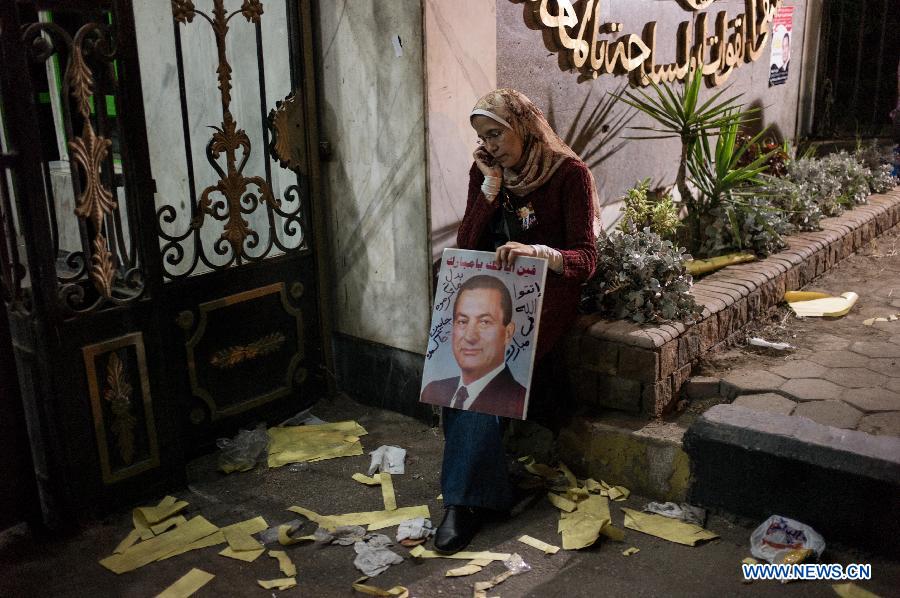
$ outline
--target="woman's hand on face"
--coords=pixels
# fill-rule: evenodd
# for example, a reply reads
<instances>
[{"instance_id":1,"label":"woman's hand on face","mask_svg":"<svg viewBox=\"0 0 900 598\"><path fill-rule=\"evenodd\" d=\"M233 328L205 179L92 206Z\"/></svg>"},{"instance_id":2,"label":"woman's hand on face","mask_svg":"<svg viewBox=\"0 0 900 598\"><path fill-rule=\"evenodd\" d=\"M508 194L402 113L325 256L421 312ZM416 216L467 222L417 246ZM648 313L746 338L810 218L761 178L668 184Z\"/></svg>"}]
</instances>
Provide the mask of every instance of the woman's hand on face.
<instances>
[{"instance_id":1,"label":"woman's hand on face","mask_svg":"<svg viewBox=\"0 0 900 598\"><path fill-rule=\"evenodd\" d=\"M516 242L510 241L497 249L496 254L496 260L502 267L510 267L514 264L515 260L518 256L531 257L537 257L537 252L533 246Z\"/></svg>"},{"instance_id":2,"label":"woman's hand on face","mask_svg":"<svg viewBox=\"0 0 900 598\"><path fill-rule=\"evenodd\" d=\"M482 147L478 147L473 153L473 157L477 166L484 176L502 177L502 168L498 165L491 166L489 164L492 160L489 153Z\"/></svg>"}]
</instances>

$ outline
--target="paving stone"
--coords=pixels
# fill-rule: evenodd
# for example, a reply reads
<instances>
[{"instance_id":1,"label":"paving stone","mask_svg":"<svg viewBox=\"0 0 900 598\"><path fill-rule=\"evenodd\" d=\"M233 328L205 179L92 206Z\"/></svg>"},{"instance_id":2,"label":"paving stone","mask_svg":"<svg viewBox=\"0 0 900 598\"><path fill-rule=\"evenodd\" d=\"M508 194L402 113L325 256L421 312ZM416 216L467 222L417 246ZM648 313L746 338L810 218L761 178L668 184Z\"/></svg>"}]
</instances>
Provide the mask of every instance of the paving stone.
<instances>
[{"instance_id":1,"label":"paving stone","mask_svg":"<svg viewBox=\"0 0 900 598\"><path fill-rule=\"evenodd\" d=\"M885 376L865 368L851 368L834 368L827 371L823 376L823 378L841 386L848 388L854 388L875 387L882 386L886 380Z\"/></svg>"},{"instance_id":2,"label":"paving stone","mask_svg":"<svg viewBox=\"0 0 900 598\"><path fill-rule=\"evenodd\" d=\"M889 338L890 342L900 345L900 335L894 335L890 339Z\"/></svg>"},{"instance_id":3,"label":"paving stone","mask_svg":"<svg viewBox=\"0 0 900 598\"><path fill-rule=\"evenodd\" d=\"M761 369L744 369L733 371L724 376L721 383L721 395L727 398L733 398L742 394L750 394L774 391L785 382L785 378Z\"/></svg>"},{"instance_id":4,"label":"paving stone","mask_svg":"<svg viewBox=\"0 0 900 598\"><path fill-rule=\"evenodd\" d=\"M780 395L773 393L765 393L761 394L743 395L736 398L733 402L734 405L745 407L759 411L763 411L785 415L790 415L796 406L796 403Z\"/></svg>"},{"instance_id":5,"label":"paving stone","mask_svg":"<svg viewBox=\"0 0 900 598\"><path fill-rule=\"evenodd\" d=\"M900 378L900 359L894 358L876 358L868 360L868 361L865 367L890 377Z\"/></svg>"},{"instance_id":6,"label":"paving stone","mask_svg":"<svg viewBox=\"0 0 900 598\"><path fill-rule=\"evenodd\" d=\"M848 348L851 344L851 340L828 333L822 333L818 334L813 331L808 338L811 345L815 347L817 351L836 351Z\"/></svg>"},{"instance_id":7,"label":"paving stone","mask_svg":"<svg viewBox=\"0 0 900 598\"><path fill-rule=\"evenodd\" d=\"M845 389L831 382L821 379L794 379L788 381L780 387L780 391L800 401L808 401L831 400L838 399Z\"/></svg>"},{"instance_id":8,"label":"paving stone","mask_svg":"<svg viewBox=\"0 0 900 598\"><path fill-rule=\"evenodd\" d=\"M827 367L866 367L869 360L866 356L845 350L823 350L812 354L809 359L814 362Z\"/></svg>"},{"instance_id":9,"label":"paving stone","mask_svg":"<svg viewBox=\"0 0 900 598\"><path fill-rule=\"evenodd\" d=\"M887 411L900 411L900 395L885 388L853 388L845 391L841 398L846 402L866 412Z\"/></svg>"},{"instance_id":10,"label":"paving stone","mask_svg":"<svg viewBox=\"0 0 900 598\"><path fill-rule=\"evenodd\" d=\"M894 392L900 393L900 378L894 378L887 381L884 386L885 388Z\"/></svg>"},{"instance_id":11,"label":"paving stone","mask_svg":"<svg viewBox=\"0 0 900 598\"><path fill-rule=\"evenodd\" d=\"M900 436L900 412L894 411L863 416L856 428L860 431L876 435Z\"/></svg>"},{"instance_id":12,"label":"paving stone","mask_svg":"<svg viewBox=\"0 0 900 598\"><path fill-rule=\"evenodd\" d=\"M840 401L834 400L805 402L798 405L792 415L805 417L823 425L846 429L852 429L856 427L862 417L862 413L856 409Z\"/></svg>"},{"instance_id":13,"label":"paving stone","mask_svg":"<svg viewBox=\"0 0 900 598\"><path fill-rule=\"evenodd\" d=\"M686 381L681 388L681 392L689 399L705 399L719 396L720 384L720 379L713 377L692 377Z\"/></svg>"},{"instance_id":14,"label":"paving stone","mask_svg":"<svg viewBox=\"0 0 900 598\"><path fill-rule=\"evenodd\" d=\"M860 341L853 343L850 348L853 352L861 354L869 357L888 358L896 358L900 357L900 345L892 343L879 341Z\"/></svg>"},{"instance_id":15,"label":"paving stone","mask_svg":"<svg viewBox=\"0 0 900 598\"><path fill-rule=\"evenodd\" d=\"M827 370L824 366L802 359L798 359L786 363L780 366L767 368L769 371L776 374L789 379L796 378L820 378Z\"/></svg>"}]
</instances>

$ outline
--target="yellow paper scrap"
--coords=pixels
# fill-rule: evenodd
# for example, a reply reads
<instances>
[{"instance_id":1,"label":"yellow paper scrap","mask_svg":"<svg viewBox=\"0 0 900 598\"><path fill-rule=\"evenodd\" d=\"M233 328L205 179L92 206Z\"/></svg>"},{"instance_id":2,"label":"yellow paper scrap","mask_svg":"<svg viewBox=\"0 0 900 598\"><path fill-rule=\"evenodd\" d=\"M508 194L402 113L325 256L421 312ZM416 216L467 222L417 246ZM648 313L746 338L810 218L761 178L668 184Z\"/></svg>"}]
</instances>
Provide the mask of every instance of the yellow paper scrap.
<instances>
[{"instance_id":1,"label":"yellow paper scrap","mask_svg":"<svg viewBox=\"0 0 900 598\"><path fill-rule=\"evenodd\" d=\"M226 529L221 530L230 548L237 552L262 549L262 545L248 533L239 529Z\"/></svg>"},{"instance_id":2,"label":"yellow paper scrap","mask_svg":"<svg viewBox=\"0 0 900 598\"><path fill-rule=\"evenodd\" d=\"M361 593L382 598L408 598L409 594L408 589L402 586L395 586L387 590L374 586L361 583L370 578L365 576L356 580L352 585L352 589Z\"/></svg>"},{"instance_id":3,"label":"yellow paper scrap","mask_svg":"<svg viewBox=\"0 0 900 598\"><path fill-rule=\"evenodd\" d=\"M397 510L396 497L390 472L389 473L383 472L377 475L380 475L382 494L384 507L386 511L393 511Z\"/></svg>"},{"instance_id":4,"label":"yellow paper scrap","mask_svg":"<svg viewBox=\"0 0 900 598\"><path fill-rule=\"evenodd\" d=\"M595 494L599 493L603 489L600 483L595 480L591 478L585 479L584 488L590 493Z\"/></svg>"},{"instance_id":5,"label":"yellow paper scrap","mask_svg":"<svg viewBox=\"0 0 900 598\"><path fill-rule=\"evenodd\" d=\"M365 475L361 473L356 473L352 475L352 479L363 484L372 486L382 484L378 473L371 477Z\"/></svg>"},{"instance_id":6,"label":"yellow paper scrap","mask_svg":"<svg viewBox=\"0 0 900 598\"><path fill-rule=\"evenodd\" d=\"M257 583L264 589L273 589L284 590L296 587L296 579L292 577L293 578L284 578L268 580L257 580Z\"/></svg>"},{"instance_id":7,"label":"yellow paper scrap","mask_svg":"<svg viewBox=\"0 0 900 598\"><path fill-rule=\"evenodd\" d=\"M187 598L192 595L214 578L216 576L196 568L194 568L155 597L157 598Z\"/></svg>"},{"instance_id":8,"label":"yellow paper scrap","mask_svg":"<svg viewBox=\"0 0 900 598\"><path fill-rule=\"evenodd\" d=\"M846 598L879 598L879 596L853 583L845 583L832 585L832 588L839 597Z\"/></svg>"},{"instance_id":9,"label":"yellow paper scrap","mask_svg":"<svg viewBox=\"0 0 900 598\"><path fill-rule=\"evenodd\" d=\"M186 501L177 501L173 496L166 496L158 505L154 506L139 507L133 510L133 520L135 529L143 530L148 529L153 525L171 517L179 512L189 505ZM149 539L146 537L142 534L142 539Z\"/></svg>"},{"instance_id":10,"label":"yellow paper scrap","mask_svg":"<svg viewBox=\"0 0 900 598\"><path fill-rule=\"evenodd\" d=\"M630 547L626 549L622 552L623 557L624 556L630 556L639 552L641 550L636 547Z\"/></svg>"},{"instance_id":11,"label":"yellow paper scrap","mask_svg":"<svg viewBox=\"0 0 900 598\"><path fill-rule=\"evenodd\" d=\"M189 544L217 532L218 528L201 516L197 516L172 530L159 535L131 547L121 554L114 554L99 561L101 565L118 574L133 570L148 564Z\"/></svg>"},{"instance_id":12,"label":"yellow paper scrap","mask_svg":"<svg viewBox=\"0 0 900 598\"><path fill-rule=\"evenodd\" d=\"M846 315L855 304L859 297L855 292L845 292L839 297L829 297L808 300L792 301L788 298L788 304L798 317L836 317ZM786 299L792 292L785 294Z\"/></svg>"},{"instance_id":13,"label":"yellow paper scrap","mask_svg":"<svg viewBox=\"0 0 900 598\"><path fill-rule=\"evenodd\" d=\"M507 553L497 553L485 551L474 552L472 551L462 551L452 554L442 554L432 551L424 549L420 544L410 550L410 555L417 558L440 558L455 559L470 560L474 559L494 561L499 560L504 561L510 558L511 554Z\"/></svg>"},{"instance_id":14,"label":"yellow paper scrap","mask_svg":"<svg viewBox=\"0 0 900 598\"><path fill-rule=\"evenodd\" d=\"M559 509L566 512L572 512L577 508L577 504L565 497L556 494L552 493L548 493L548 498L553 505Z\"/></svg>"},{"instance_id":15,"label":"yellow paper scrap","mask_svg":"<svg viewBox=\"0 0 900 598\"><path fill-rule=\"evenodd\" d=\"M121 554L136 543L140 539L141 533L139 529L133 529L117 546L112 553L117 554Z\"/></svg>"},{"instance_id":16,"label":"yellow paper scrap","mask_svg":"<svg viewBox=\"0 0 900 598\"><path fill-rule=\"evenodd\" d=\"M219 552L219 555L241 561L248 562L253 562L259 558L265 551L264 546L257 549L243 550L238 551L229 546Z\"/></svg>"},{"instance_id":17,"label":"yellow paper scrap","mask_svg":"<svg viewBox=\"0 0 900 598\"><path fill-rule=\"evenodd\" d=\"M523 535L518 538L518 541L535 548L541 550L547 554L556 554L560 549L560 547L549 544L543 541L528 535Z\"/></svg>"},{"instance_id":18,"label":"yellow paper scrap","mask_svg":"<svg viewBox=\"0 0 900 598\"><path fill-rule=\"evenodd\" d=\"M891 314L885 317L877 317L869 318L863 321L863 324L867 326L871 326L878 322L891 322L900 320L900 313L895 314Z\"/></svg>"},{"instance_id":19,"label":"yellow paper scrap","mask_svg":"<svg viewBox=\"0 0 900 598\"><path fill-rule=\"evenodd\" d=\"M624 541L624 532L618 528L610 524L608 524L601 529L600 534L605 536L612 540L620 542Z\"/></svg>"},{"instance_id":20,"label":"yellow paper scrap","mask_svg":"<svg viewBox=\"0 0 900 598\"><path fill-rule=\"evenodd\" d=\"M290 545L305 541L315 541L315 535L311 535L296 537L291 537L290 535L291 525L280 525L278 529L278 535L279 543L284 546Z\"/></svg>"},{"instance_id":21,"label":"yellow paper scrap","mask_svg":"<svg viewBox=\"0 0 900 598\"><path fill-rule=\"evenodd\" d=\"M463 566L448 570L445 574L446 577L456 577L472 575L479 572L483 569L483 565L474 564L471 562Z\"/></svg>"},{"instance_id":22,"label":"yellow paper scrap","mask_svg":"<svg viewBox=\"0 0 900 598\"><path fill-rule=\"evenodd\" d=\"M513 575L515 573L511 571L507 571L497 575L487 581L475 582L474 587L473 598L487 598L487 590L491 589L497 585L498 585Z\"/></svg>"},{"instance_id":23,"label":"yellow paper scrap","mask_svg":"<svg viewBox=\"0 0 900 598\"><path fill-rule=\"evenodd\" d=\"M608 503L608 499L602 496L594 495L579 503L576 510L572 512L561 512L557 531L562 535L562 547L566 550L575 550L589 546L595 543L602 529L610 524L611 520Z\"/></svg>"},{"instance_id":24,"label":"yellow paper scrap","mask_svg":"<svg viewBox=\"0 0 900 598\"><path fill-rule=\"evenodd\" d=\"M441 492L436 498L436 500L443 501L443 496Z\"/></svg>"},{"instance_id":25,"label":"yellow paper scrap","mask_svg":"<svg viewBox=\"0 0 900 598\"><path fill-rule=\"evenodd\" d=\"M589 493L587 489L575 487L571 487L566 490L566 498L576 503L588 497Z\"/></svg>"},{"instance_id":26,"label":"yellow paper scrap","mask_svg":"<svg viewBox=\"0 0 900 598\"><path fill-rule=\"evenodd\" d=\"M358 438L368 432L354 420L327 424L281 427L273 427L268 430L270 442L269 446L268 465L272 467L279 467L289 463L316 461L346 456L363 455L363 450Z\"/></svg>"},{"instance_id":27,"label":"yellow paper scrap","mask_svg":"<svg viewBox=\"0 0 900 598\"><path fill-rule=\"evenodd\" d=\"M278 560L280 571L287 577L294 577L297 573L296 566L285 551L279 550L269 550L267 555Z\"/></svg>"},{"instance_id":28,"label":"yellow paper scrap","mask_svg":"<svg viewBox=\"0 0 900 598\"><path fill-rule=\"evenodd\" d=\"M637 531L684 545L693 546L702 541L717 538L718 535L699 526L653 513L645 513L626 508L621 508L625 515L625 527Z\"/></svg>"},{"instance_id":29,"label":"yellow paper scrap","mask_svg":"<svg viewBox=\"0 0 900 598\"><path fill-rule=\"evenodd\" d=\"M747 557L743 559L742 558L742 563L747 564L758 564L761 562L756 559L752 557Z\"/></svg>"},{"instance_id":30,"label":"yellow paper scrap","mask_svg":"<svg viewBox=\"0 0 900 598\"><path fill-rule=\"evenodd\" d=\"M155 536L166 531L171 528L184 523L187 521L185 517L181 515L180 515L164 520L161 522L150 526L150 529Z\"/></svg>"},{"instance_id":31,"label":"yellow paper scrap","mask_svg":"<svg viewBox=\"0 0 900 598\"><path fill-rule=\"evenodd\" d=\"M806 291L787 291L784 296L784 300L789 303L832 298L832 296L826 293Z\"/></svg>"},{"instance_id":32,"label":"yellow paper scrap","mask_svg":"<svg viewBox=\"0 0 900 598\"><path fill-rule=\"evenodd\" d=\"M191 543L180 547L172 552L161 557L156 560L164 560L194 550L200 549L225 543L225 538L221 531L218 531L206 537Z\"/></svg>"},{"instance_id":33,"label":"yellow paper scrap","mask_svg":"<svg viewBox=\"0 0 900 598\"><path fill-rule=\"evenodd\" d=\"M608 495L611 500L618 501L623 501L629 497L630 491L626 488L622 486L616 486L608 489Z\"/></svg>"},{"instance_id":34,"label":"yellow paper scrap","mask_svg":"<svg viewBox=\"0 0 900 598\"><path fill-rule=\"evenodd\" d=\"M421 506L404 507L389 511L382 511L362 512L337 515L323 516L302 507L292 506L287 510L303 515L326 529L333 530L337 527L347 525L368 525L369 532L397 525L405 520L420 517L430 518L430 512L426 504Z\"/></svg>"}]
</instances>

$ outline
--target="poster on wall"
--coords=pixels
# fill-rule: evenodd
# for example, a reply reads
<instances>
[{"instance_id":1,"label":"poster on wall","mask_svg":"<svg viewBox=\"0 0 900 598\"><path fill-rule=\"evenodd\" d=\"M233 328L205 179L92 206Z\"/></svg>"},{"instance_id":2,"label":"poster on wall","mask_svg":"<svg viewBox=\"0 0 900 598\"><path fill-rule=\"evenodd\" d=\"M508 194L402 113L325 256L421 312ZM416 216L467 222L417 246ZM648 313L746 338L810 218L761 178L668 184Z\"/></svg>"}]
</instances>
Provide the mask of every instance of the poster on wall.
<instances>
[{"instance_id":1,"label":"poster on wall","mask_svg":"<svg viewBox=\"0 0 900 598\"><path fill-rule=\"evenodd\" d=\"M519 419L526 417L546 275L546 259L518 257L512 266L502 266L495 261L495 253L445 248L442 256L425 359L420 402Z\"/></svg>"},{"instance_id":2,"label":"poster on wall","mask_svg":"<svg viewBox=\"0 0 900 598\"><path fill-rule=\"evenodd\" d=\"M778 8L773 21L772 38L770 58L770 69L769 86L784 84L788 77L791 56L792 34L792 24L793 6L783 6Z\"/></svg>"}]
</instances>

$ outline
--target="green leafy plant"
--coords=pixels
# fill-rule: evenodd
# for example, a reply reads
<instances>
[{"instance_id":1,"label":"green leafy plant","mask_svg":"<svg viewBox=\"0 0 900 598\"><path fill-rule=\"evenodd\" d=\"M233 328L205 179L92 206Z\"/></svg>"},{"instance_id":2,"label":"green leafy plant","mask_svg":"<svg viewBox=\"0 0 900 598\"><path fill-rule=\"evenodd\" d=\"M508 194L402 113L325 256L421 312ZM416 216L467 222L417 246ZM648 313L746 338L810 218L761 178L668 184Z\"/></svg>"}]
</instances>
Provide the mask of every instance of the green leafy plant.
<instances>
[{"instance_id":1,"label":"green leafy plant","mask_svg":"<svg viewBox=\"0 0 900 598\"><path fill-rule=\"evenodd\" d=\"M672 239L680 223L678 216L678 210L668 192L664 190L650 191L650 178L638 182L635 186L628 190L623 198L623 215L618 225L618 229L624 233L632 233L648 228L665 239Z\"/></svg>"},{"instance_id":2,"label":"green leafy plant","mask_svg":"<svg viewBox=\"0 0 900 598\"><path fill-rule=\"evenodd\" d=\"M780 235L790 231L779 211L759 198L759 189L765 182L761 175L767 170L773 152L758 154L750 162L744 159L750 148L758 145L765 132L761 132L742 145L737 144L741 121L734 121L719 130L714 150L711 146L709 136L702 137L694 146L694 152L688 164L691 182L699 189L697 204L700 211L695 217L697 226L702 226L702 234L695 236L695 251L704 257L718 255L724 252L750 249L759 254L765 255L784 245Z\"/></svg>"},{"instance_id":3,"label":"green leafy plant","mask_svg":"<svg viewBox=\"0 0 900 598\"><path fill-rule=\"evenodd\" d=\"M692 257L648 228L631 233L615 232L601 235L597 242L598 260L595 274L585 287L582 305L589 311L607 311L617 318L623 319L627 318L639 323L673 320L689 320L698 316L700 310L690 292L692 278L685 268L685 262Z\"/></svg>"},{"instance_id":4,"label":"green leafy plant","mask_svg":"<svg viewBox=\"0 0 900 598\"><path fill-rule=\"evenodd\" d=\"M693 253L700 250L712 210L719 207L719 201L729 199L728 193L717 193L711 197L702 187L696 195L688 184L689 178L696 178L696 171L704 167L701 161L714 159L709 147L709 137L724 132L736 136L739 129L758 112L758 108L742 109L740 94L723 99L724 90L718 91L701 104L699 97L703 79L702 73L698 68L683 88L677 89L667 83L657 84L651 82L651 91L626 91L620 97L621 101L645 114L656 122L656 126L631 128L645 133L637 139L656 139L678 137L681 142L681 151L675 183L680 195L680 202L686 209L685 221L687 226L683 229L682 239ZM723 185L752 176L735 160L726 164L731 172L722 172L720 168L712 171ZM730 154L743 155L743 151L735 149L732 140ZM754 158L752 170L760 166Z\"/></svg>"}]
</instances>

